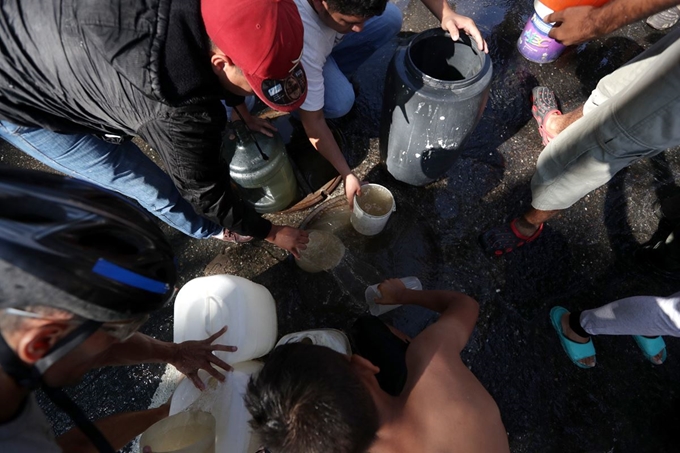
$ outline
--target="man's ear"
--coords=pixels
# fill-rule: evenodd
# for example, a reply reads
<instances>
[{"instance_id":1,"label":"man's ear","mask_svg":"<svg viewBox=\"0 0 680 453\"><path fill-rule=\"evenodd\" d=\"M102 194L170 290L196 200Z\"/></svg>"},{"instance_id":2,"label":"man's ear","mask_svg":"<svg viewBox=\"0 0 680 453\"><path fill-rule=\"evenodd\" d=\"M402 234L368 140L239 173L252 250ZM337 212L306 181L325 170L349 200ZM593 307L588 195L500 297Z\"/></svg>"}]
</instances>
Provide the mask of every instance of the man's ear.
<instances>
[{"instance_id":1,"label":"man's ear","mask_svg":"<svg viewBox=\"0 0 680 453\"><path fill-rule=\"evenodd\" d=\"M69 326L57 324L48 324L33 328L23 334L17 345L16 352L19 358L25 363L32 364L36 362L47 354L52 348L67 332Z\"/></svg>"},{"instance_id":2,"label":"man's ear","mask_svg":"<svg viewBox=\"0 0 680 453\"><path fill-rule=\"evenodd\" d=\"M220 75L224 70L225 66L233 66L234 64L230 58L224 54L220 52L214 52L211 56L210 60L213 71L216 75Z\"/></svg>"},{"instance_id":3,"label":"man's ear","mask_svg":"<svg viewBox=\"0 0 680 453\"><path fill-rule=\"evenodd\" d=\"M312 0L313 5L316 11L319 12L324 11L328 11L329 7L328 3L324 0Z\"/></svg>"}]
</instances>

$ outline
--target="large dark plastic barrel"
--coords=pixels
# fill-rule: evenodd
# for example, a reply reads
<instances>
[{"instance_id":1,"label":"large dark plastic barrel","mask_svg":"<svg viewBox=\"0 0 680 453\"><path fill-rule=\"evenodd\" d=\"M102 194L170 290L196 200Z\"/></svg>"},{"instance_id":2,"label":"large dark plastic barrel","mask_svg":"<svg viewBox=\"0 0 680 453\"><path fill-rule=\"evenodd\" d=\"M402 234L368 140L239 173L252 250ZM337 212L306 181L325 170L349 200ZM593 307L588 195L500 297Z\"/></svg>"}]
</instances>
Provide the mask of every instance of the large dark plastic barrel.
<instances>
[{"instance_id":1,"label":"large dark plastic barrel","mask_svg":"<svg viewBox=\"0 0 680 453\"><path fill-rule=\"evenodd\" d=\"M476 45L466 35L454 43L448 33L440 29L433 29L418 34L406 45L399 47L389 65L384 94L380 134L380 144L381 158L387 169L397 180L419 186L432 182L448 171L460 155L466 140L479 122L488 98L492 74L492 64L489 56L478 50Z\"/></svg>"}]
</instances>

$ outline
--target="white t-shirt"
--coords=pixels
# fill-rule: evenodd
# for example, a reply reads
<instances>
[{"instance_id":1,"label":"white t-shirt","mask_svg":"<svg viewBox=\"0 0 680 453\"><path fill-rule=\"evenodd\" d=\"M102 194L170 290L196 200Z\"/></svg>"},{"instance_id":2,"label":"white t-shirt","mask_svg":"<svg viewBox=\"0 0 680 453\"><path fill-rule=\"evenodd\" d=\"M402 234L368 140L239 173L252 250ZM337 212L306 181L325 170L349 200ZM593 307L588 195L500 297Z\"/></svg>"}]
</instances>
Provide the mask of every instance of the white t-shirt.
<instances>
[{"instance_id":1,"label":"white t-shirt","mask_svg":"<svg viewBox=\"0 0 680 453\"><path fill-rule=\"evenodd\" d=\"M324 105L324 88L323 67L334 46L340 42L345 35L337 32L324 24L308 0L295 0L304 28L304 43L301 61L307 77L307 98L300 108L307 111L314 111L321 110Z\"/></svg>"},{"instance_id":2,"label":"white t-shirt","mask_svg":"<svg viewBox=\"0 0 680 453\"><path fill-rule=\"evenodd\" d=\"M28 397L24 407L16 418L5 424L0 424L0 452L5 453L61 453L62 449L56 444L52 429L45 416L37 403L33 394Z\"/></svg>"}]
</instances>

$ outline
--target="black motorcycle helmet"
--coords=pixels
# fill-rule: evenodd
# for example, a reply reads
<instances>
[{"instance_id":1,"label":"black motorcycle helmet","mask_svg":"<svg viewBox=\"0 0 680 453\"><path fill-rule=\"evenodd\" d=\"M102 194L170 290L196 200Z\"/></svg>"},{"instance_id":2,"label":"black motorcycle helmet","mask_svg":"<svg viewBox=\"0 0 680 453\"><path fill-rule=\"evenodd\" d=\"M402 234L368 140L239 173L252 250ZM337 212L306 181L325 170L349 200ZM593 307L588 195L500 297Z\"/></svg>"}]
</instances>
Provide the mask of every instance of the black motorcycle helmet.
<instances>
[{"instance_id":1,"label":"black motorcycle helmet","mask_svg":"<svg viewBox=\"0 0 680 453\"><path fill-rule=\"evenodd\" d=\"M172 249L163 234L150 215L120 196L79 180L41 172L0 167L0 308L20 307L28 304L50 306L66 310L86 319L102 322L125 320L157 310L173 296L177 275Z\"/></svg>"},{"instance_id":2,"label":"black motorcycle helmet","mask_svg":"<svg viewBox=\"0 0 680 453\"><path fill-rule=\"evenodd\" d=\"M40 172L0 167L0 309L46 306L62 309L81 317L84 321L58 341L47 354L31 365L23 362L9 346L0 332L0 366L19 386L30 389L40 387L45 372L55 363L86 340L107 322L124 321L142 317L164 305L173 295L177 275L172 249L162 233L148 214L120 196L75 179ZM45 392L52 401L69 415L101 453L114 453L113 448L97 428L62 390L43 386Z\"/></svg>"}]
</instances>

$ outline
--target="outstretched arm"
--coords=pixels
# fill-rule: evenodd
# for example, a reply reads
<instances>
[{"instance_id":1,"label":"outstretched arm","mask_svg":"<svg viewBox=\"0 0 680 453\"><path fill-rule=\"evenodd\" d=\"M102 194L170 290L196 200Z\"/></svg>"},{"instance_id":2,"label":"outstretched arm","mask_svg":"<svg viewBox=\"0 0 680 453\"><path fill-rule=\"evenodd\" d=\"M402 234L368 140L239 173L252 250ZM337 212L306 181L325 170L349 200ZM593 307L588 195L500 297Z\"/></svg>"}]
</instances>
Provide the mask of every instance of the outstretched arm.
<instances>
[{"instance_id":1,"label":"outstretched arm","mask_svg":"<svg viewBox=\"0 0 680 453\"><path fill-rule=\"evenodd\" d=\"M345 189L345 194L351 208L352 207L355 194L361 196L361 184L358 178L353 174L334 137L326 122L324 114L322 110L310 111L299 109L300 118L306 133L311 143L320 154L329 161L342 177Z\"/></svg>"},{"instance_id":2,"label":"outstretched arm","mask_svg":"<svg viewBox=\"0 0 680 453\"><path fill-rule=\"evenodd\" d=\"M128 412L117 414L98 420L95 424L109 442L114 450L118 451L153 424L168 416L169 403L158 408L134 412ZM77 428L73 428L56 439L57 443L64 453L98 453L97 449L82 432Z\"/></svg>"},{"instance_id":3,"label":"outstretched arm","mask_svg":"<svg viewBox=\"0 0 680 453\"><path fill-rule=\"evenodd\" d=\"M203 369L220 381L224 381L224 376L216 367L220 368L226 371L231 371L232 367L214 355L213 351L221 351L232 352L236 350L235 346L211 344L227 331L225 327L207 339L199 341L187 341L179 344L160 341L138 332L128 340L122 343L115 344L97 359L92 368L97 368L105 366L128 365L143 363L170 363L189 378L198 389L204 389L204 384L198 376L198 370Z\"/></svg>"},{"instance_id":4,"label":"outstretched arm","mask_svg":"<svg viewBox=\"0 0 680 453\"><path fill-rule=\"evenodd\" d=\"M380 284L378 288L383 297L375 301L380 304L405 304L418 305L432 310L442 314L439 320L416 338L420 338L426 331L430 337L436 337L459 352L463 349L474 329L479 311L479 305L474 299L460 292L445 290L424 290L420 291L407 289L399 279L389 279Z\"/></svg>"},{"instance_id":5,"label":"outstretched arm","mask_svg":"<svg viewBox=\"0 0 680 453\"><path fill-rule=\"evenodd\" d=\"M459 37L459 30L461 30L471 37L476 43L478 48L483 52L488 53L488 47L480 32L472 19L458 14L451 8L446 0L421 0L424 5L441 21L441 27L451 34L452 39L457 40Z\"/></svg>"},{"instance_id":6,"label":"outstretched arm","mask_svg":"<svg viewBox=\"0 0 680 453\"><path fill-rule=\"evenodd\" d=\"M577 6L553 13L544 18L545 22L556 23L548 35L566 45L572 45L587 41L594 38L605 35L633 22L651 15L680 3L680 0L613 0L597 8L590 6Z\"/></svg>"}]
</instances>

